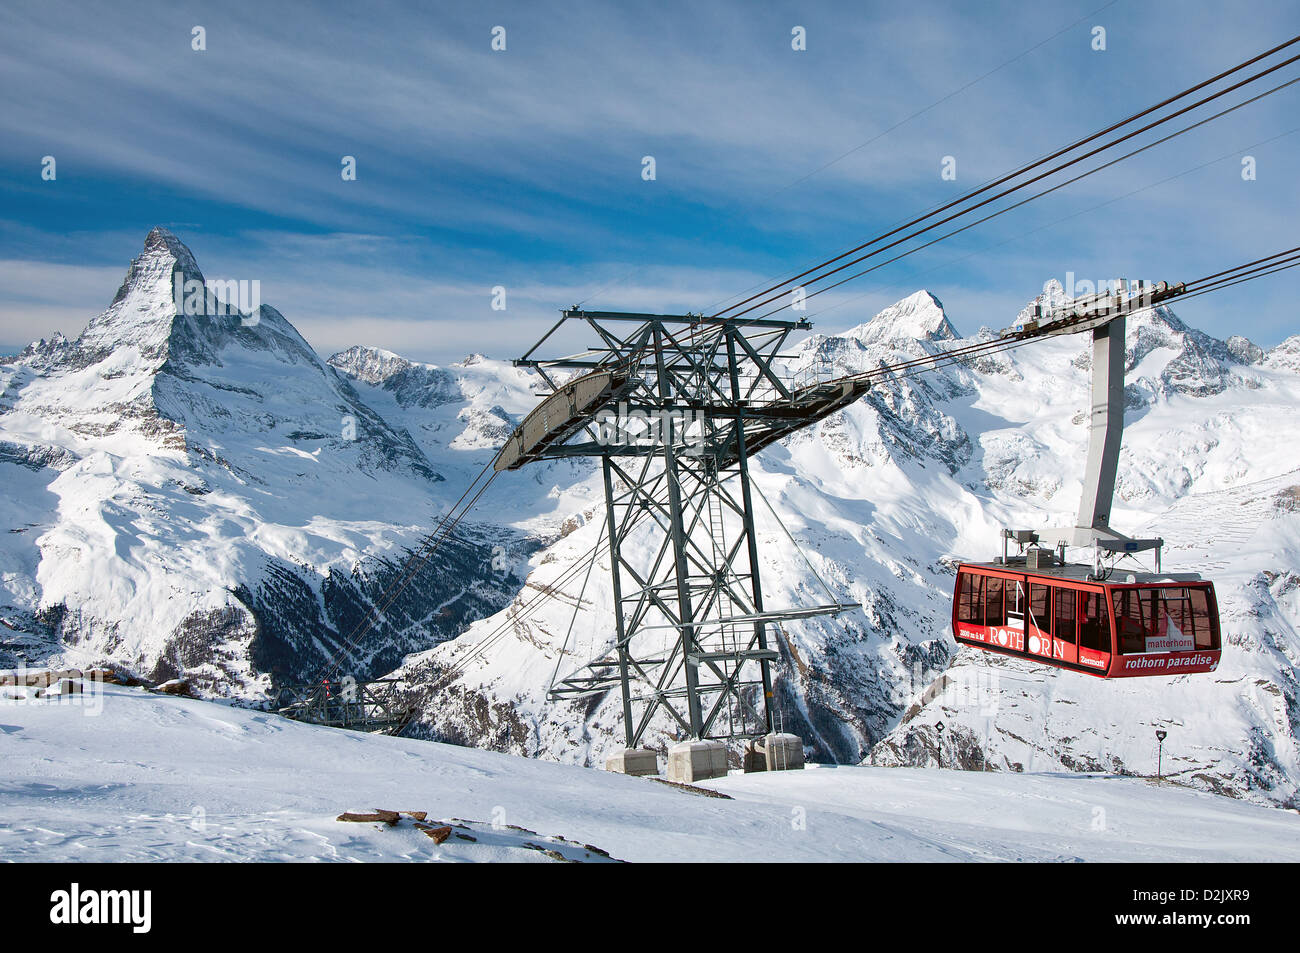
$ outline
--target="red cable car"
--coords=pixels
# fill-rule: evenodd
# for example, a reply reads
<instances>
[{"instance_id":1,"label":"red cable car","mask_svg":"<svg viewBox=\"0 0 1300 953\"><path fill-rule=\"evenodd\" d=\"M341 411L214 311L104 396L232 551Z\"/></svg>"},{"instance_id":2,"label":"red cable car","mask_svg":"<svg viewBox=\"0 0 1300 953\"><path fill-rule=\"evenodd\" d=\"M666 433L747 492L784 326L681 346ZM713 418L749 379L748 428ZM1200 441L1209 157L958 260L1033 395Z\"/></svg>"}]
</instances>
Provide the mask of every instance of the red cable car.
<instances>
[{"instance_id":1,"label":"red cable car","mask_svg":"<svg viewBox=\"0 0 1300 953\"><path fill-rule=\"evenodd\" d=\"M1213 583L1191 574L1161 574L1160 557L1163 538L1138 539L1122 535L1109 526L1124 421L1125 315L1152 303L1153 296L1182 294L1184 286L1148 288L1139 283L1126 292L1092 296L1045 311L1039 306L1034 319L1003 332L1003 337L1024 338L1091 331L1093 342L1090 441L1078 518L1074 527L1063 530L1003 530L1003 557L991 563L963 563L958 569L952 614L953 636L960 643L1106 678L1214 672L1222 655L1219 618ZM1121 582L1114 562L1146 551L1155 551L1155 572L1123 573ZM1066 546L1092 548L1092 564L1068 564L1065 558ZM1019 544L1022 556L1008 555L1007 541Z\"/></svg>"},{"instance_id":2,"label":"red cable car","mask_svg":"<svg viewBox=\"0 0 1300 953\"><path fill-rule=\"evenodd\" d=\"M1127 574L1122 581L1093 581L1090 566L1058 564L1045 569L1017 565L1017 556L1001 564L962 564L959 568L952 616L953 636L959 643L1106 678L1214 672L1221 655L1219 620L1213 583L1190 575Z\"/></svg>"}]
</instances>

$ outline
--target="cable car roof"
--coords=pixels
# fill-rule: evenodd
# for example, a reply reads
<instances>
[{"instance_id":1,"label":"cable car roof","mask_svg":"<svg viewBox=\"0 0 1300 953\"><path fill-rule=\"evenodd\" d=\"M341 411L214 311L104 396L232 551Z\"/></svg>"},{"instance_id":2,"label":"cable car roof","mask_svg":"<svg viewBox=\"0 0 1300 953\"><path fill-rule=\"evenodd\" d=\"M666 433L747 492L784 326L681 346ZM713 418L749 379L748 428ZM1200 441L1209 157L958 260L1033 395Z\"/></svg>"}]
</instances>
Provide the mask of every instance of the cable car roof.
<instances>
[{"instance_id":1,"label":"cable car roof","mask_svg":"<svg viewBox=\"0 0 1300 953\"><path fill-rule=\"evenodd\" d=\"M999 562L963 562L959 568L982 569L1019 573L1037 577L1052 578L1081 583L1096 583L1108 585L1171 585L1209 582L1196 573L1155 573L1143 571L1127 571L1115 570L1104 580L1091 579L1092 565L1083 563L1070 563L1034 569L1027 568L1024 558L1011 557L1006 564Z\"/></svg>"}]
</instances>

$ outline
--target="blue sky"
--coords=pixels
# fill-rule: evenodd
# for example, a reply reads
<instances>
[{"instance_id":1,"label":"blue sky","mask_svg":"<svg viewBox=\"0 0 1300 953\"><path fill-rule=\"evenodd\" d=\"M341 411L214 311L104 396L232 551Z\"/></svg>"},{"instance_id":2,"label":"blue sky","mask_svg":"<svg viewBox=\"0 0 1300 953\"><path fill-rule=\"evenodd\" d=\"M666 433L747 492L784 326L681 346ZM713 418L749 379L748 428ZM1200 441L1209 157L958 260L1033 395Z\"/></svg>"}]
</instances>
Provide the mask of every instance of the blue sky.
<instances>
[{"instance_id":1,"label":"blue sky","mask_svg":"<svg viewBox=\"0 0 1300 953\"><path fill-rule=\"evenodd\" d=\"M107 304L151 225L166 224L192 248L207 277L260 279L262 300L280 309L324 355L359 342L442 363L476 351L507 358L524 351L566 305L661 311L703 310L761 281L813 263L1299 33L1300 7L1290 0L1238 4L1138 0L1034 2L594 3L263 3L8 3L0 11L0 341L9 350L58 330L73 336ZM821 331L849 328L921 286L936 293L961 332L1006 324L1049 277L1189 279L1297 244L1300 90L1298 85L1083 182L811 301L809 313ZM1188 302L1178 313L1218 337L1240 332L1267 347L1296 332L1295 271ZM341 156L357 157L357 181L340 178ZM1256 156L1257 180L1241 180L1243 154ZM957 181L940 179L943 156L957 158ZM507 287L507 311L490 309L495 285ZM57 180L41 180L44 155L57 158ZM1106 27L1106 51L1091 50L1092 27ZM793 26L806 28L807 50L791 50ZM656 181L641 179L644 155L656 157ZM506 27L506 51L491 50L492 29ZM193 26L205 27L207 50L191 49Z\"/></svg>"}]
</instances>

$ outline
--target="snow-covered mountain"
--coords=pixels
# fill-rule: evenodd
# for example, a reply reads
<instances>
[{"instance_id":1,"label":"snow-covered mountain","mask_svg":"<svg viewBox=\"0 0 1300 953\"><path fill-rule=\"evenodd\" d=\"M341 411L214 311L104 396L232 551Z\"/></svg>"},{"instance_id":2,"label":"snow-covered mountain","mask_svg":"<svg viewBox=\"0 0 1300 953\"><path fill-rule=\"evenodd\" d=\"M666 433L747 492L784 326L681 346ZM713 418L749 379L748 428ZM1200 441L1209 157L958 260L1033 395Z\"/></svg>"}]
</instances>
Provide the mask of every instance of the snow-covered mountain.
<instances>
[{"instance_id":1,"label":"snow-covered mountain","mask_svg":"<svg viewBox=\"0 0 1300 953\"><path fill-rule=\"evenodd\" d=\"M880 386L853 406L757 456L754 480L794 538L757 504L767 605L825 603L822 581L861 611L789 625L780 642L779 715L821 761L934 764L942 718L944 763L1012 770L1152 771L1155 725L1166 727L1165 766L1192 785L1274 802L1294 803L1300 783L1300 690L1296 677L1300 622L1300 336L1266 352L1240 337L1216 340L1159 307L1128 319L1128 427L1113 522L1119 529L1167 537L1166 569L1204 571L1217 581L1227 646L1216 674L1105 682L956 649L948 624L954 562L994 555L1000 527L1071 523L1077 505L1085 451L1089 349L1084 337L1058 338ZM272 685L309 677L362 621L424 534L481 469L537 396L530 373L478 354L443 369L360 345L322 361L277 311L220 319L175 313L173 277L202 280L192 256L173 235L152 231L112 305L75 340L42 341L0 364L0 479L0 662L113 659L154 678L183 673L211 693L259 699ZM538 464L501 476L457 535L383 616L346 664L358 676L398 673L420 701L419 735L579 764L596 764L622 741L617 698L554 705L544 698L552 675L583 663L613 630L606 561L554 589L551 584L597 541L602 492L587 461ZM791 369L828 362L844 373L947 350L965 340L935 297L921 291L847 332L804 340ZM657 724L650 743L668 744L672 726Z\"/></svg>"},{"instance_id":2,"label":"snow-covered mountain","mask_svg":"<svg viewBox=\"0 0 1300 953\"><path fill-rule=\"evenodd\" d=\"M6 532L0 557L0 664L44 661L52 654L71 663L113 659L157 680L182 673L210 692L257 699L272 687L311 677L365 617L447 500L447 482L412 435L369 407L347 377L321 359L277 310L262 304L255 313L217 314L211 294L198 315L177 307L175 288L205 280L187 247L164 229L153 229L107 311L91 320L78 339L40 341L0 365L0 466L5 490L0 505ZM495 544L517 545L517 535L470 524L396 601L354 650L348 669L371 675L458 632L465 622L503 605L518 584L508 573L487 571Z\"/></svg>"}]
</instances>

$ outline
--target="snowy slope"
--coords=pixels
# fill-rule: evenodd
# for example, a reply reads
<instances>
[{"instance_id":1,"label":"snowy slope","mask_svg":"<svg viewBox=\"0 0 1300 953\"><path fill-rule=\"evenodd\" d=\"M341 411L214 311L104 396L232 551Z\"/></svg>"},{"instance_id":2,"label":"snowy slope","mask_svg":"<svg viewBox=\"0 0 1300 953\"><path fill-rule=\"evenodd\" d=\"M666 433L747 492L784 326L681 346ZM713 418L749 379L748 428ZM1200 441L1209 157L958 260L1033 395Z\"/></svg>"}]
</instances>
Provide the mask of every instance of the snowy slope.
<instances>
[{"instance_id":1,"label":"snowy slope","mask_svg":"<svg viewBox=\"0 0 1300 953\"><path fill-rule=\"evenodd\" d=\"M330 358L328 363L346 377L369 406L410 435L429 460L434 461L458 495L489 464L516 425L538 402L541 381L534 373L515 367L507 360L496 360L475 354L445 368L411 361L383 349L355 346ZM590 505L600 492L594 466L589 461L549 461L510 481L509 490L486 493L475 509L475 519L507 525L529 534L551 539L563 532L575 513Z\"/></svg>"},{"instance_id":2,"label":"snowy slope","mask_svg":"<svg viewBox=\"0 0 1300 953\"><path fill-rule=\"evenodd\" d=\"M283 860L548 861L547 849L573 860L604 860L586 844L626 861L1099 861L1285 861L1300 856L1300 815L1135 779L823 766L800 772L727 777L707 784L728 799L704 796L652 781L490 752L319 728L233 707L108 686L99 703L86 707L49 700L0 700L0 851L7 860L72 861ZM375 808L428 812L429 820L455 823L457 835L437 847L406 820L396 827L335 821L343 810L367 812Z\"/></svg>"}]
</instances>

